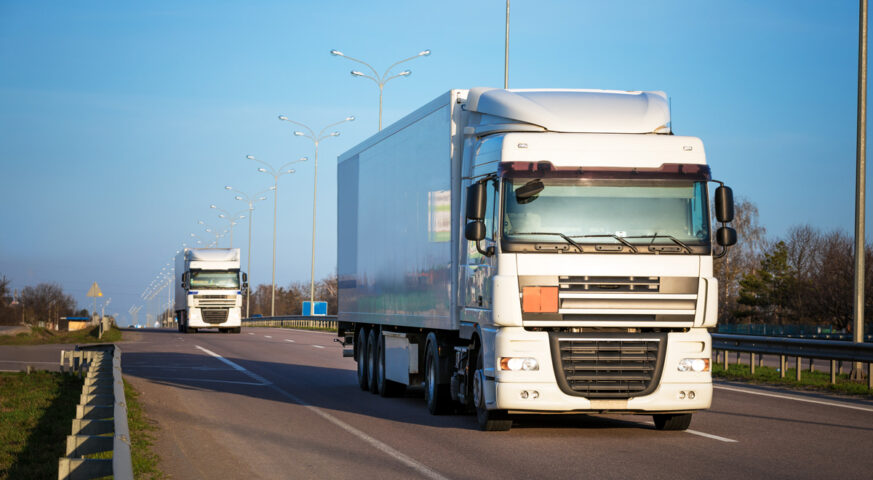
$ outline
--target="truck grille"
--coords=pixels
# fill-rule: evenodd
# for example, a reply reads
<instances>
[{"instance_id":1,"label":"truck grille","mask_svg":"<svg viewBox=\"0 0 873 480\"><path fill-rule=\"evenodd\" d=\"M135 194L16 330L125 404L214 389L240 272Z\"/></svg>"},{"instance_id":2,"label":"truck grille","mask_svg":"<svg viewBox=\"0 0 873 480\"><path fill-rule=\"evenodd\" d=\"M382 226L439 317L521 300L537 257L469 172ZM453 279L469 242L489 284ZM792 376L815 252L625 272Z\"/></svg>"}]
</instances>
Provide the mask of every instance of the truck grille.
<instances>
[{"instance_id":1,"label":"truck grille","mask_svg":"<svg viewBox=\"0 0 873 480\"><path fill-rule=\"evenodd\" d=\"M655 293L659 292L660 286L660 277L609 277L587 276L559 276L560 292L596 292L603 291L616 293L621 292Z\"/></svg>"},{"instance_id":2,"label":"truck grille","mask_svg":"<svg viewBox=\"0 0 873 480\"><path fill-rule=\"evenodd\" d=\"M237 295L194 295L195 306L204 307L214 307L212 308L220 307L231 308L236 306Z\"/></svg>"},{"instance_id":3,"label":"truck grille","mask_svg":"<svg viewBox=\"0 0 873 480\"><path fill-rule=\"evenodd\" d=\"M205 323L218 324L226 322L228 317L228 309L202 309L201 312L202 318Z\"/></svg>"},{"instance_id":4,"label":"truck grille","mask_svg":"<svg viewBox=\"0 0 873 480\"><path fill-rule=\"evenodd\" d=\"M611 335L570 337L553 334L551 340L556 377L562 390L570 395L601 399L606 398L619 399L650 394L658 384L665 350L666 336L654 337L650 335L639 339Z\"/></svg>"}]
</instances>

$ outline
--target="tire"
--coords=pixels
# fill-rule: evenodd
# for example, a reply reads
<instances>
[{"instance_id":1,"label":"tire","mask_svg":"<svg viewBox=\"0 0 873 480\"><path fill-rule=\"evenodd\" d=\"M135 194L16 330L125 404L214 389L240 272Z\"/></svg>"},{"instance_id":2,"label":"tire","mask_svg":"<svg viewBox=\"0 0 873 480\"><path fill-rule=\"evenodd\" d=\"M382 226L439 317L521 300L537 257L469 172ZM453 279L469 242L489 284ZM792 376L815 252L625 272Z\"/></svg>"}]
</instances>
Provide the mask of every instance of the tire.
<instances>
[{"instance_id":1,"label":"tire","mask_svg":"<svg viewBox=\"0 0 873 480\"><path fill-rule=\"evenodd\" d=\"M450 389L450 385L439 383L440 373L440 363L438 355L438 347L436 337L432 332L428 337L425 362L425 399L430 413L434 415L439 415L447 413L451 410L452 404Z\"/></svg>"},{"instance_id":2,"label":"tire","mask_svg":"<svg viewBox=\"0 0 873 480\"><path fill-rule=\"evenodd\" d=\"M221 328L218 329L220 334L224 334L228 333L229 329Z\"/></svg>"},{"instance_id":3,"label":"tire","mask_svg":"<svg viewBox=\"0 0 873 480\"><path fill-rule=\"evenodd\" d=\"M405 391L406 385L387 379L386 376L385 339L384 335L379 335L377 343L376 359L377 357L376 376L377 390L380 396L385 397L392 397L401 395Z\"/></svg>"},{"instance_id":4,"label":"tire","mask_svg":"<svg viewBox=\"0 0 873 480\"><path fill-rule=\"evenodd\" d=\"M361 328L357 333L356 341L357 359L357 378L359 386L363 390L368 390L369 384L367 374L367 344L368 330L365 328Z\"/></svg>"},{"instance_id":5,"label":"tire","mask_svg":"<svg viewBox=\"0 0 873 480\"><path fill-rule=\"evenodd\" d=\"M377 336L379 336L379 332L378 328L373 328L369 331L367 343L367 362L368 390L372 393L378 393L377 378L377 367L378 363L377 350L378 343Z\"/></svg>"},{"instance_id":6,"label":"tire","mask_svg":"<svg viewBox=\"0 0 873 480\"><path fill-rule=\"evenodd\" d=\"M238 334L242 333L241 332L241 327L236 327L234 328L233 328L231 333Z\"/></svg>"},{"instance_id":7,"label":"tire","mask_svg":"<svg viewBox=\"0 0 873 480\"><path fill-rule=\"evenodd\" d=\"M673 431L685 431L690 425L692 417L691 412L686 414L654 414L653 417L656 430Z\"/></svg>"},{"instance_id":8,"label":"tire","mask_svg":"<svg viewBox=\"0 0 873 480\"><path fill-rule=\"evenodd\" d=\"M484 349L480 347L477 354L477 362L473 380L473 397L476 410L477 421L480 429L484 431L507 431L511 429L512 421L506 410L488 410L486 404L484 390L485 386L484 365Z\"/></svg>"}]
</instances>

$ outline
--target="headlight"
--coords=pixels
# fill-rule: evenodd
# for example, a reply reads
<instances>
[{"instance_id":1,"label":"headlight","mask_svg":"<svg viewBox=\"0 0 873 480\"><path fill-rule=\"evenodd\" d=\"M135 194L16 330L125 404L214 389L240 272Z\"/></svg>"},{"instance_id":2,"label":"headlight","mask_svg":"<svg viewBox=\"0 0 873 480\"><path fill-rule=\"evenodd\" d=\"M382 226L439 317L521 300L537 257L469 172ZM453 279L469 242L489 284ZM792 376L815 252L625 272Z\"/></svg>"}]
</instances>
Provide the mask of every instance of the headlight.
<instances>
[{"instance_id":1,"label":"headlight","mask_svg":"<svg viewBox=\"0 0 873 480\"><path fill-rule=\"evenodd\" d=\"M527 357L501 357L500 362L501 370L520 371L535 371L539 369L538 363L535 358Z\"/></svg>"},{"instance_id":2,"label":"headlight","mask_svg":"<svg viewBox=\"0 0 873 480\"><path fill-rule=\"evenodd\" d=\"M683 359L679 362L678 366L678 370L682 372L702 372L709 371L710 365L710 359L701 359Z\"/></svg>"}]
</instances>

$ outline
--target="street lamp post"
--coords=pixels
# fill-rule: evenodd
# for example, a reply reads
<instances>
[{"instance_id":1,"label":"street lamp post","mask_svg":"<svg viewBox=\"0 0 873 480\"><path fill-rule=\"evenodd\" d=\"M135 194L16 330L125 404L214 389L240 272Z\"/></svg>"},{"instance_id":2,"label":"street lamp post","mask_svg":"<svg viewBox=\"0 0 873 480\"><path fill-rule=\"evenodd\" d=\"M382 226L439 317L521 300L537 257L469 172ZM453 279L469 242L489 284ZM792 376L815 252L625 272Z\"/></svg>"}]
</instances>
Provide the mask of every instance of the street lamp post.
<instances>
[{"instance_id":1,"label":"street lamp post","mask_svg":"<svg viewBox=\"0 0 873 480\"><path fill-rule=\"evenodd\" d=\"M233 214L221 208L214 204L209 207L223 212L217 216L228 221L230 228L230 248L234 247L233 246L233 227L237 224L237 220L245 219L245 215L240 215L245 211L239 211Z\"/></svg>"},{"instance_id":2,"label":"street lamp post","mask_svg":"<svg viewBox=\"0 0 873 480\"><path fill-rule=\"evenodd\" d=\"M294 173L294 169L287 169L288 165L309 160L305 156L297 160L285 163L277 169L265 162L256 158L251 155L246 155L248 159L256 161L264 165L269 168L258 168L259 172L270 174L274 179L274 185L272 189L274 194L274 214L273 237L272 283L271 308L271 316L275 316L276 261L276 249L277 235L276 231L277 223L277 209L278 187L278 180L282 175Z\"/></svg>"},{"instance_id":3,"label":"street lamp post","mask_svg":"<svg viewBox=\"0 0 873 480\"><path fill-rule=\"evenodd\" d=\"M234 197L235 200L245 201L248 206L248 242L247 265L247 270L250 278L251 276L251 242L252 222L254 206L254 202L266 200L266 197L261 195L275 189L277 187L271 187L253 195L255 196L250 196L246 193L236 189L228 185L225 189L239 194ZM246 294L246 318L250 318L250 287Z\"/></svg>"},{"instance_id":4,"label":"street lamp post","mask_svg":"<svg viewBox=\"0 0 873 480\"><path fill-rule=\"evenodd\" d=\"M289 119L284 115L278 115L279 120L288 122L302 127L308 132L295 131L292 133L296 136L301 136L310 139L314 144L314 176L313 199L312 232L311 273L310 298L310 309L313 309L314 295L314 254L315 250L317 191L318 148L321 141L327 138L339 136L340 132L336 131L328 133L325 133L328 129L337 125L355 120L355 116L349 116L342 120L325 126L317 135L308 125Z\"/></svg>"},{"instance_id":5,"label":"street lamp post","mask_svg":"<svg viewBox=\"0 0 873 480\"><path fill-rule=\"evenodd\" d=\"M382 127L382 102L384 85L392 79L399 77L403 77L411 75L411 70L405 70L391 76L388 75L394 67L400 64L422 56L427 56L431 54L431 50L424 50L415 55L396 62L386 69L382 76L369 64L363 61L346 55L342 52L334 49L330 51L331 55L342 57L364 65L372 71L373 75L368 75L355 69L350 72L352 76L367 78L375 82L379 89L379 131Z\"/></svg>"}]
</instances>

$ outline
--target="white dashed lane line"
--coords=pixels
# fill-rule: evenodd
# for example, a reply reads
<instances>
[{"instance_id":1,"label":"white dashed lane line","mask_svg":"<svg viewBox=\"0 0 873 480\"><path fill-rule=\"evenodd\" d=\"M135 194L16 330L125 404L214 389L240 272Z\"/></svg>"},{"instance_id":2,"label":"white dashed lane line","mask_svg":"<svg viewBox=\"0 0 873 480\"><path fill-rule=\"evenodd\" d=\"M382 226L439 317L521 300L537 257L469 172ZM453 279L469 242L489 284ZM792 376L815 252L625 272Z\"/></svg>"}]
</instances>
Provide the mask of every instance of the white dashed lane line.
<instances>
[{"instance_id":1,"label":"white dashed lane line","mask_svg":"<svg viewBox=\"0 0 873 480\"><path fill-rule=\"evenodd\" d=\"M319 345L311 345L315 348L323 349L326 347Z\"/></svg>"},{"instance_id":2,"label":"white dashed lane line","mask_svg":"<svg viewBox=\"0 0 873 480\"><path fill-rule=\"evenodd\" d=\"M216 353L197 345L196 348L214 357L234 369L248 376L258 382L284 396L294 402L308 409L322 418L334 424L345 431L417 472L421 476L434 480L446 480L448 479L426 465L399 451L343 421L331 414L302 400L298 397L273 384L262 377L227 359Z\"/></svg>"},{"instance_id":3,"label":"white dashed lane line","mask_svg":"<svg viewBox=\"0 0 873 480\"><path fill-rule=\"evenodd\" d=\"M272 337L273 336L265 335L263 336L266 338L271 339Z\"/></svg>"},{"instance_id":4,"label":"white dashed lane line","mask_svg":"<svg viewBox=\"0 0 873 480\"><path fill-rule=\"evenodd\" d=\"M248 335L254 335L254 333L250 332L248 332Z\"/></svg>"},{"instance_id":5,"label":"white dashed lane line","mask_svg":"<svg viewBox=\"0 0 873 480\"><path fill-rule=\"evenodd\" d=\"M295 343L297 343L294 340L290 339L285 339L286 342Z\"/></svg>"}]
</instances>

